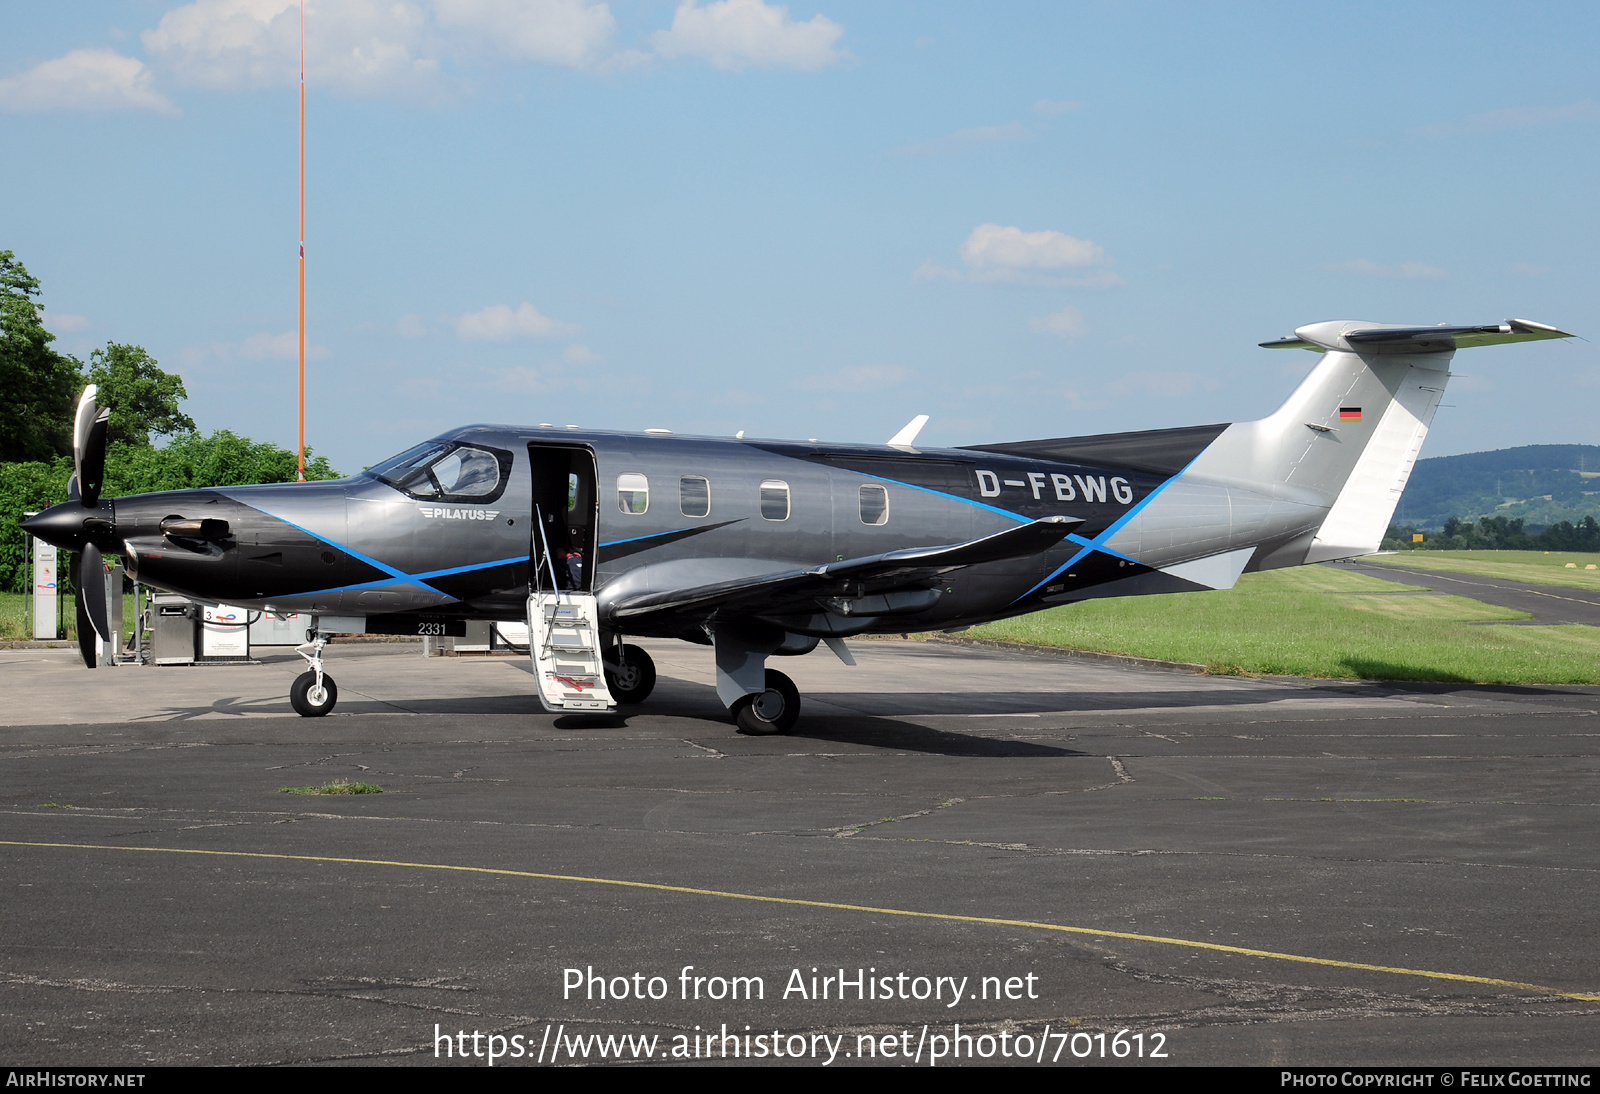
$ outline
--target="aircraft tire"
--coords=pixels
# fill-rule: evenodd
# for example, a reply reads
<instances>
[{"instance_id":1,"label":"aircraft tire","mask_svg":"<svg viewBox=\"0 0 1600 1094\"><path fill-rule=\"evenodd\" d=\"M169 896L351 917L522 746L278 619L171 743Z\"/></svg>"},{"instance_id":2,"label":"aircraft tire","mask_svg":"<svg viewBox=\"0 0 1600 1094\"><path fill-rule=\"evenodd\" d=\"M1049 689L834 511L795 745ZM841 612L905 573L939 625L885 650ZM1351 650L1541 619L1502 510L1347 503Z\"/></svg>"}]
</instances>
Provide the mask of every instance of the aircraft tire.
<instances>
[{"instance_id":1,"label":"aircraft tire","mask_svg":"<svg viewBox=\"0 0 1600 1094\"><path fill-rule=\"evenodd\" d=\"M323 688L320 703L312 701L316 674L308 671L296 678L291 688L290 697L291 704L297 713L304 717L322 717L333 709L337 701L337 688L333 678L325 673L323 677Z\"/></svg>"},{"instance_id":2,"label":"aircraft tire","mask_svg":"<svg viewBox=\"0 0 1600 1094\"><path fill-rule=\"evenodd\" d=\"M770 735L787 733L796 723L800 710L800 696L797 688L787 676L775 670L768 669L765 676L766 690L761 693L746 695L735 704L732 711L739 732L749 735Z\"/></svg>"},{"instance_id":3,"label":"aircraft tire","mask_svg":"<svg viewBox=\"0 0 1600 1094\"><path fill-rule=\"evenodd\" d=\"M605 672L607 686L615 700L620 704L635 704L643 702L652 692L656 682L656 670L652 659L643 649L630 644L622 647L624 665L621 672L615 671L608 665Z\"/></svg>"}]
</instances>

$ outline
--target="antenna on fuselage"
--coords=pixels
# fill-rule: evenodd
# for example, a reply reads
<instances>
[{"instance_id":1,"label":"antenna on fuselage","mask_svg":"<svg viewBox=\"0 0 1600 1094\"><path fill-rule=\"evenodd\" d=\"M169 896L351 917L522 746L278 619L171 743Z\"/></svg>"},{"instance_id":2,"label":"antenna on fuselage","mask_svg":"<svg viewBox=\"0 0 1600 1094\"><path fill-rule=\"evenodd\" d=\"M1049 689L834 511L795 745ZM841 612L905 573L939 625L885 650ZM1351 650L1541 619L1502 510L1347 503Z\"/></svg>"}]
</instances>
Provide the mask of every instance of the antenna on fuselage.
<instances>
[{"instance_id":1,"label":"antenna on fuselage","mask_svg":"<svg viewBox=\"0 0 1600 1094\"><path fill-rule=\"evenodd\" d=\"M917 436L929 420L929 415L922 414L915 417L886 443L889 447L904 448L911 448Z\"/></svg>"}]
</instances>

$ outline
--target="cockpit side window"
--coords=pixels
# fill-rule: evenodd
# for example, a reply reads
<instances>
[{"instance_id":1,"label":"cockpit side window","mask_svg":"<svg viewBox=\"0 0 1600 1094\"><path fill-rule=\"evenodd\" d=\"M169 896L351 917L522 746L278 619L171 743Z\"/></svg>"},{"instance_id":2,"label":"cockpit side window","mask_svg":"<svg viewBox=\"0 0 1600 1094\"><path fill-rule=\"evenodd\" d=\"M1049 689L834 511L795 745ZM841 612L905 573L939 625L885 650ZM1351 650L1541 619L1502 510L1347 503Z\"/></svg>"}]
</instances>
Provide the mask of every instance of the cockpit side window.
<instances>
[{"instance_id":1,"label":"cockpit side window","mask_svg":"<svg viewBox=\"0 0 1600 1094\"><path fill-rule=\"evenodd\" d=\"M512 455L506 451L458 442L429 442L410 449L369 469L369 474L415 498L427 500L487 503L498 499L504 490L512 464Z\"/></svg>"}]
</instances>

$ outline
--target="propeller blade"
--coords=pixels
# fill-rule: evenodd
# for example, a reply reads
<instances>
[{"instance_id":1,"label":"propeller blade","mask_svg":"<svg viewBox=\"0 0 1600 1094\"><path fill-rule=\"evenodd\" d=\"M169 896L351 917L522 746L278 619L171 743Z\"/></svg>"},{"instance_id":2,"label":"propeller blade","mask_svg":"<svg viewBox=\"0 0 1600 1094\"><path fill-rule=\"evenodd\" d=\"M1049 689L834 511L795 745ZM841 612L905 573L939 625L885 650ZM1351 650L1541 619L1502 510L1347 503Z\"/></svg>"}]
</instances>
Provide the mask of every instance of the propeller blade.
<instances>
[{"instance_id":1,"label":"propeller blade","mask_svg":"<svg viewBox=\"0 0 1600 1094\"><path fill-rule=\"evenodd\" d=\"M87 668L96 668L98 663L98 652L92 623L85 605L81 581L82 572L81 559L79 553L72 553L69 557L69 573L74 592L74 603L77 638L81 656Z\"/></svg>"},{"instance_id":2,"label":"propeller blade","mask_svg":"<svg viewBox=\"0 0 1600 1094\"><path fill-rule=\"evenodd\" d=\"M84 581L80 592L95 633L103 640L109 640L110 635L105 568L99 548L92 541L86 543L81 553L81 575Z\"/></svg>"},{"instance_id":3,"label":"propeller blade","mask_svg":"<svg viewBox=\"0 0 1600 1094\"><path fill-rule=\"evenodd\" d=\"M106 438L109 410L101 409L97 402L97 386L92 384L86 387L78 404L74 426L74 458L75 478L81 503L88 508L97 507L103 486L106 454Z\"/></svg>"}]
</instances>

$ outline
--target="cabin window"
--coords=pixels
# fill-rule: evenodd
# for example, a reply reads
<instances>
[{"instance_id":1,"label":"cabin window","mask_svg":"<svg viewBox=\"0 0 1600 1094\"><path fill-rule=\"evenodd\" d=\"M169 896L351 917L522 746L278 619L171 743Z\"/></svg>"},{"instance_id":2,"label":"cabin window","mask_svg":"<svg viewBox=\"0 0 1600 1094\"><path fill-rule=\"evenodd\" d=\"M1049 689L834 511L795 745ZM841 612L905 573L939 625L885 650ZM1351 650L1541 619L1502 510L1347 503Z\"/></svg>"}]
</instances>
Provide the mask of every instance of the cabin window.
<instances>
[{"instance_id":1,"label":"cabin window","mask_svg":"<svg viewBox=\"0 0 1600 1094\"><path fill-rule=\"evenodd\" d=\"M639 515L647 513L649 502L649 492L648 481L645 475L638 473L623 473L618 476L617 483L619 508L624 514Z\"/></svg>"},{"instance_id":2,"label":"cabin window","mask_svg":"<svg viewBox=\"0 0 1600 1094\"><path fill-rule=\"evenodd\" d=\"M710 489L709 482L705 477L691 476L683 476L680 480L680 510L685 517L699 518L708 516L710 511Z\"/></svg>"},{"instance_id":3,"label":"cabin window","mask_svg":"<svg viewBox=\"0 0 1600 1094\"><path fill-rule=\"evenodd\" d=\"M888 514L888 498L886 488L880 485L864 484L859 489L859 512L861 522L866 525L886 525Z\"/></svg>"},{"instance_id":4,"label":"cabin window","mask_svg":"<svg viewBox=\"0 0 1600 1094\"><path fill-rule=\"evenodd\" d=\"M499 464L492 455L482 449L462 447L456 449L432 465L430 469L443 494L464 497L480 497L493 492L499 483Z\"/></svg>"},{"instance_id":5,"label":"cabin window","mask_svg":"<svg viewBox=\"0 0 1600 1094\"><path fill-rule=\"evenodd\" d=\"M773 521L786 521L790 514L790 486L782 480L763 480L759 486L759 503L761 515L766 519Z\"/></svg>"},{"instance_id":6,"label":"cabin window","mask_svg":"<svg viewBox=\"0 0 1600 1094\"><path fill-rule=\"evenodd\" d=\"M512 463L511 453L500 450L454 442L430 442L416 447L369 468L370 475L417 499L485 503L495 501L504 490Z\"/></svg>"}]
</instances>

